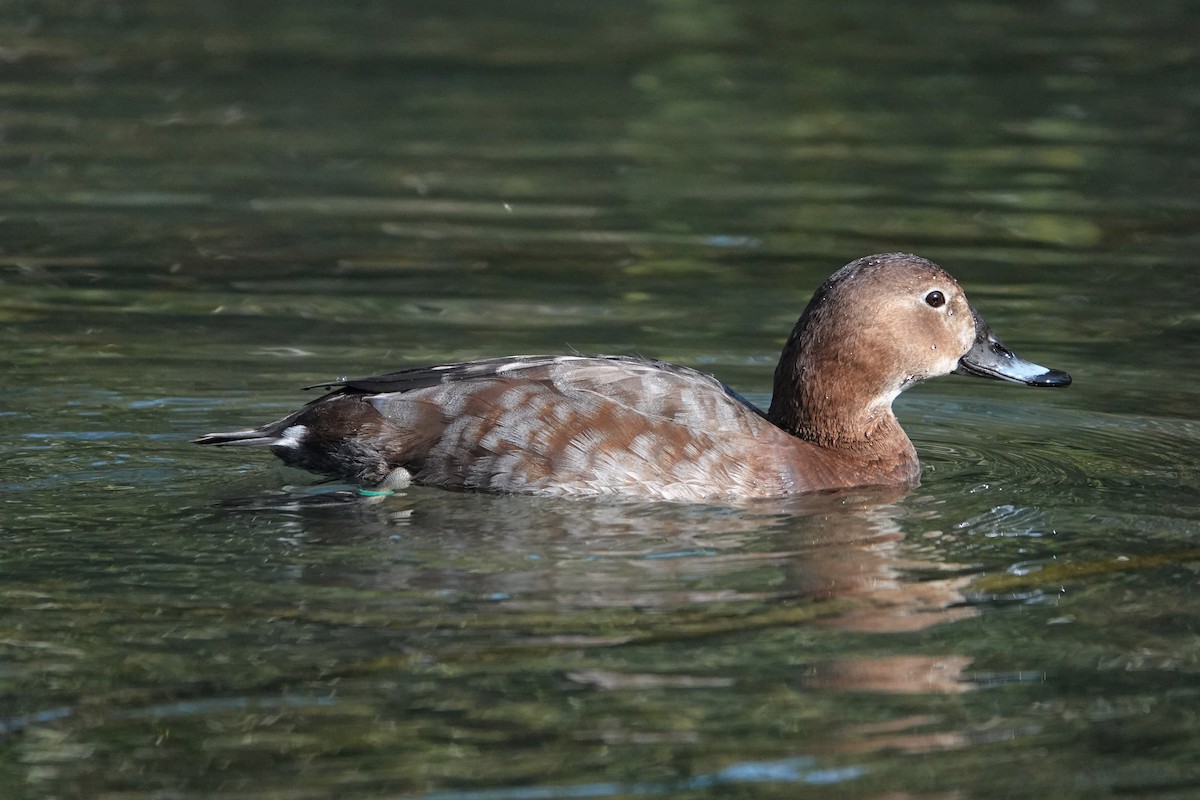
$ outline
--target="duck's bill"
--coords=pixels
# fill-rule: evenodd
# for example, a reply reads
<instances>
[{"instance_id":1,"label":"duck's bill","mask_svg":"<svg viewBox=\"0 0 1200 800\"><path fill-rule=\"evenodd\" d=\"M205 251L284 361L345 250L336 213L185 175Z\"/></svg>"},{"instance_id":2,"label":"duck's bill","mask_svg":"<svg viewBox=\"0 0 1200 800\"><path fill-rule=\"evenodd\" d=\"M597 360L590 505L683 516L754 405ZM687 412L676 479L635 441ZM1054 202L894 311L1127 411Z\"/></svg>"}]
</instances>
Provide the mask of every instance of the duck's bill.
<instances>
[{"instance_id":1,"label":"duck's bill","mask_svg":"<svg viewBox=\"0 0 1200 800\"><path fill-rule=\"evenodd\" d=\"M1064 387L1070 385L1072 379L1068 373L1045 367L1018 357L998 339L980 315L972 308L976 330L976 338L971 348L960 360L957 367L953 372L957 374L998 379L1036 387Z\"/></svg>"}]
</instances>

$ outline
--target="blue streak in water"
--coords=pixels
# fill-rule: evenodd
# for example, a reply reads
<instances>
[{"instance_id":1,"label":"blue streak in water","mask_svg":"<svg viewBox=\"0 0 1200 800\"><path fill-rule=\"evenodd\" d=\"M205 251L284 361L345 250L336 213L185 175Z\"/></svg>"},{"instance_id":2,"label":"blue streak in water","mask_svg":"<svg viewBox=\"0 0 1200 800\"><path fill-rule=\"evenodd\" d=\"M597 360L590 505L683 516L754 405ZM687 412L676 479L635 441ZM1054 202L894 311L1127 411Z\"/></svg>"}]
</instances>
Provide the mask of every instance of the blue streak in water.
<instances>
[{"instance_id":1,"label":"blue streak in water","mask_svg":"<svg viewBox=\"0 0 1200 800\"><path fill-rule=\"evenodd\" d=\"M697 548L695 549L680 551L675 551L653 554L648 554L642 557L647 560L653 560L717 555L717 551L709 548Z\"/></svg>"},{"instance_id":2,"label":"blue streak in water","mask_svg":"<svg viewBox=\"0 0 1200 800\"><path fill-rule=\"evenodd\" d=\"M827 769L814 769L815 759L807 756L775 761L747 762L726 767L716 772L700 775L673 783L643 783L625 784L612 782L562 786L506 787L476 790L443 790L419 796L419 800L553 800L557 798L595 798L636 795L652 795L708 789L721 786L745 783L780 783L822 785L842 783L857 779L867 774L866 767L856 766Z\"/></svg>"},{"instance_id":3,"label":"blue streak in water","mask_svg":"<svg viewBox=\"0 0 1200 800\"><path fill-rule=\"evenodd\" d=\"M83 441L104 440L119 438L128 438L134 436L133 432L121 431L61 431L52 433L30 432L23 434L23 438L37 440L79 440Z\"/></svg>"},{"instance_id":4,"label":"blue streak in water","mask_svg":"<svg viewBox=\"0 0 1200 800\"><path fill-rule=\"evenodd\" d=\"M746 236L713 234L705 237L705 243L712 247L721 248L742 248L757 247L761 245L761 240L753 237Z\"/></svg>"},{"instance_id":5,"label":"blue streak in water","mask_svg":"<svg viewBox=\"0 0 1200 800\"><path fill-rule=\"evenodd\" d=\"M0 735L9 735L17 733L33 725L42 724L67 718L75 714L71 707L59 707L61 708L46 709L21 717L12 718L7 720L0 720Z\"/></svg>"}]
</instances>

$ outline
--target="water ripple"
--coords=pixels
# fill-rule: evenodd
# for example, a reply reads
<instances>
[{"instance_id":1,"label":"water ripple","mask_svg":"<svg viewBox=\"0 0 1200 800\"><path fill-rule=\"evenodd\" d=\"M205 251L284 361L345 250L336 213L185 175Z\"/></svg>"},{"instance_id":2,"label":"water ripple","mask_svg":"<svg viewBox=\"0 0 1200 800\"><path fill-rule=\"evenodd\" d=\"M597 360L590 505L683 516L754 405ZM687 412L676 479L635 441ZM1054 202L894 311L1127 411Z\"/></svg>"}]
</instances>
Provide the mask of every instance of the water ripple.
<instances>
[{"instance_id":1,"label":"water ripple","mask_svg":"<svg viewBox=\"0 0 1200 800\"><path fill-rule=\"evenodd\" d=\"M943 480L952 475L956 481L971 481L969 492L980 494L1018 487L1023 491L1057 494L1068 498L1113 493L1144 501L1152 494L1166 493L1178 500L1179 490L1200 483L1200 424L1185 420L1091 413L1081 415L1068 409L1026 409L989 405L985 406L943 406L910 428L932 479Z\"/></svg>"}]
</instances>

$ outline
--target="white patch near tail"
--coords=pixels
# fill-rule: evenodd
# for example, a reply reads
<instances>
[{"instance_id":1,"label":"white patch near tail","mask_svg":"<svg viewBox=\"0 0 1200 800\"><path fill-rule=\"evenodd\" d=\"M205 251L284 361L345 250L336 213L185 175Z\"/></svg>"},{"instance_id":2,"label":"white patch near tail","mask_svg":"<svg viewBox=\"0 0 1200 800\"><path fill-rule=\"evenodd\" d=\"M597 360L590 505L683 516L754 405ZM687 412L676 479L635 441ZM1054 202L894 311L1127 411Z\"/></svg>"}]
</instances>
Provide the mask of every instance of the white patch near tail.
<instances>
[{"instance_id":1,"label":"white patch near tail","mask_svg":"<svg viewBox=\"0 0 1200 800\"><path fill-rule=\"evenodd\" d=\"M292 425L285 429L282 433L272 444L273 447L284 447L298 449L301 445L305 436L307 435L308 429L303 425Z\"/></svg>"}]
</instances>

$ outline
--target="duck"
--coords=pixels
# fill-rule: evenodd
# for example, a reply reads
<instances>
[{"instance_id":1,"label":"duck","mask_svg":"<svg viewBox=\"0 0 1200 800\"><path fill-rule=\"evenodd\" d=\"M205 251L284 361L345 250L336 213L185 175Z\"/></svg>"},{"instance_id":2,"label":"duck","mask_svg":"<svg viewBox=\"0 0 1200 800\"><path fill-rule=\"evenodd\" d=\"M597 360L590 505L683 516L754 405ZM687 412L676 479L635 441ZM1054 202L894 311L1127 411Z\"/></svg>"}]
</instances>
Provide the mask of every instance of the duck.
<instances>
[{"instance_id":1,"label":"duck","mask_svg":"<svg viewBox=\"0 0 1200 800\"><path fill-rule=\"evenodd\" d=\"M452 489L553 496L607 496L692 503L770 498L871 487L915 487L921 478L918 454L893 412L893 401L903 390L931 378L952 374L994 379L1040 388L1069 386L1070 374L1022 359L1001 343L951 275L924 257L886 252L848 262L818 287L785 342L775 371L771 403L764 411L713 376L689 367L627 355L520 355L418 367L365 378L342 378L308 387L327 392L283 418L255 428L204 435L194 441L200 445L266 447L285 463L356 487L361 494L380 497L414 484Z\"/></svg>"}]
</instances>

